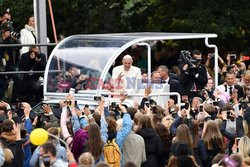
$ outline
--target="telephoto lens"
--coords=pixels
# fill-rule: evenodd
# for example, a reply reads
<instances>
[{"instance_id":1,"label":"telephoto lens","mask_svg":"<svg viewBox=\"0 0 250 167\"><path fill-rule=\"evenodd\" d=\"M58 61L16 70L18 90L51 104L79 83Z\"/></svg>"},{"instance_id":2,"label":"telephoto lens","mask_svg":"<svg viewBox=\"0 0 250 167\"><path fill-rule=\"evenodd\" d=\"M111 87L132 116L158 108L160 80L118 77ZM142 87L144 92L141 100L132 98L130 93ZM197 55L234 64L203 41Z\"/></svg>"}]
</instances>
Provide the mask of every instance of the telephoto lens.
<instances>
[{"instance_id":1,"label":"telephoto lens","mask_svg":"<svg viewBox=\"0 0 250 167\"><path fill-rule=\"evenodd\" d=\"M11 31L10 34L12 38L17 38L18 40L21 36L21 34L13 31Z\"/></svg>"}]
</instances>

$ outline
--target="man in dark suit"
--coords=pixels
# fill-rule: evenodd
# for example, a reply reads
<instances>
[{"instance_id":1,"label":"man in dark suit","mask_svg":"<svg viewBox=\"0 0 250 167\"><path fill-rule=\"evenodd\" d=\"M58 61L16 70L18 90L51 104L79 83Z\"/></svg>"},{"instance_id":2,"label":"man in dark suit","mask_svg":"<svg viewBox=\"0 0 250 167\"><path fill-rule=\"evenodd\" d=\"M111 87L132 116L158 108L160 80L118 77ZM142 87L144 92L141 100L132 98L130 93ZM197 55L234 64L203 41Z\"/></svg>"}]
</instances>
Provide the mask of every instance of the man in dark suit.
<instances>
[{"instance_id":1,"label":"man in dark suit","mask_svg":"<svg viewBox=\"0 0 250 167\"><path fill-rule=\"evenodd\" d=\"M236 89L237 91L238 96L238 100L244 97L244 95L243 88L239 85L235 84L236 78L236 76L234 72L227 72L225 78L225 83L221 85L220 84L217 88L221 93L225 93L226 92L231 96L233 94L233 90Z\"/></svg>"},{"instance_id":2,"label":"man in dark suit","mask_svg":"<svg viewBox=\"0 0 250 167\"><path fill-rule=\"evenodd\" d=\"M182 94L184 95L188 95L190 102L193 97L197 97L201 91L206 85L208 80L207 77L207 71L204 65L202 63L201 65L202 56L201 52L197 50L194 50L191 54L191 58L190 62L192 63L183 64L182 71L180 79L180 83L182 88Z\"/></svg>"},{"instance_id":3,"label":"man in dark suit","mask_svg":"<svg viewBox=\"0 0 250 167\"><path fill-rule=\"evenodd\" d=\"M161 77L161 81L162 83L166 83L170 85L170 92L176 92L181 93L181 88L180 83L179 81L169 77L169 72L168 68L164 65L160 65L162 66L159 66L157 70ZM175 103L177 102L177 96L170 96L170 98L174 99Z\"/></svg>"}]
</instances>

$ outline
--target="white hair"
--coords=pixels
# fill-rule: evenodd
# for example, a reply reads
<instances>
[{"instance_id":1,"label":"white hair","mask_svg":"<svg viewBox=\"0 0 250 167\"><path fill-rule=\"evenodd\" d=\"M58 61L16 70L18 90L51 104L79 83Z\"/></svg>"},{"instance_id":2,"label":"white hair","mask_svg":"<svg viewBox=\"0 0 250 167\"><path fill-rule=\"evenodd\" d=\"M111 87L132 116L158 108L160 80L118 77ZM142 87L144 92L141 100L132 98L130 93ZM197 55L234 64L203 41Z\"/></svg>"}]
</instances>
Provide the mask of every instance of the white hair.
<instances>
[{"instance_id":1,"label":"white hair","mask_svg":"<svg viewBox=\"0 0 250 167\"><path fill-rule=\"evenodd\" d=\"M133 61L133 60L131 56L127 54L127 56L126 54L123 58L123 61L125 59L129 59Z\"/></svg>"}]
</instances>

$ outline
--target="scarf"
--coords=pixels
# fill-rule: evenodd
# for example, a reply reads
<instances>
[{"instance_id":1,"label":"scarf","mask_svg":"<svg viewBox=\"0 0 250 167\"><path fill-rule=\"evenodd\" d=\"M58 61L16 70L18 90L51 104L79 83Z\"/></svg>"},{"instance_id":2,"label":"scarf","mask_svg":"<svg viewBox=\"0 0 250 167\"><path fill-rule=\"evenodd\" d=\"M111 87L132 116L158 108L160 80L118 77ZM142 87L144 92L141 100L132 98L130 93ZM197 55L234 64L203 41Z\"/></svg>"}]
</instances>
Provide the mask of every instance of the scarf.
<instances>
[{"instance_id":1,"label":"scarf","mask_svg":"<svg viewBox=\"0 0 250 167\"><path fill-rule=\"evenodd\" d=\"M30 26L26 24L25 27L26 30L29 31L33 31L34 35L35 33L35 28Z\"/></svg>"}]
</instances>

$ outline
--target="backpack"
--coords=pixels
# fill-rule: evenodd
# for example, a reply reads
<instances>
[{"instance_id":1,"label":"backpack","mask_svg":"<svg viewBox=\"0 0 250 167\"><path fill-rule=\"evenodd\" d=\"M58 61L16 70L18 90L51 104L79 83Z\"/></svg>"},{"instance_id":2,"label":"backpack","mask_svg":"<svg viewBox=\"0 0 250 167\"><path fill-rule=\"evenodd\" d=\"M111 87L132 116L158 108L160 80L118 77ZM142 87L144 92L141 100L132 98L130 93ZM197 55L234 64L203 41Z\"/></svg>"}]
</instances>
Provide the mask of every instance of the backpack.
<instances>
[{"instance_id":1,"label":"backpack","mask_svg":"<svg viewBox=\"0 0 250 167\"><path fill-rule=\"evenodd\" d=\"M106 162L111 166L109 167L120 167L121 154L120 151L119 147L116 143L114 138L111 142L110 139L104 146L103 153L105 161Z\"/></svg>"}]
</instances>

